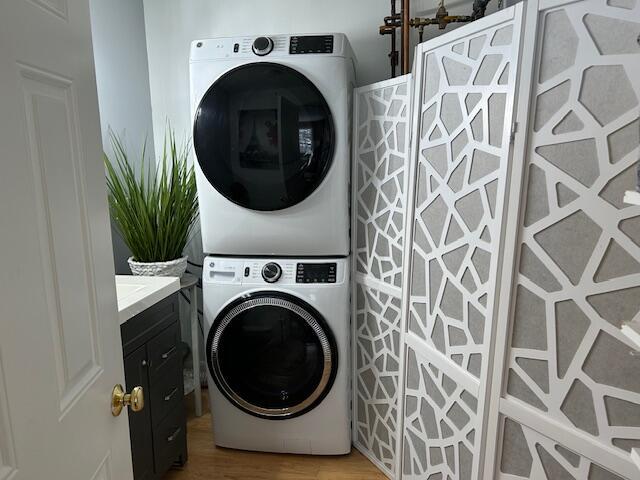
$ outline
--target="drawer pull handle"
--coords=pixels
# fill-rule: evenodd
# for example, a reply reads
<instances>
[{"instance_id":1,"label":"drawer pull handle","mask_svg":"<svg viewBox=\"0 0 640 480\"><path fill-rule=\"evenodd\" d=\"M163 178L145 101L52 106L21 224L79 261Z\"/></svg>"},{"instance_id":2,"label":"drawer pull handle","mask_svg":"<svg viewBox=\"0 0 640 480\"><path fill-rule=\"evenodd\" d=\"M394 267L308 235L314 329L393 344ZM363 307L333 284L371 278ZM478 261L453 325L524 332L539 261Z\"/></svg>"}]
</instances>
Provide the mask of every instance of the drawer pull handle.
<instances>
[{"instance_id":1,"label":"drawer pull handle","mask_svg":"<svg viewBox=\"0 0 640 480\"><path fill-rule=\"evenodd\" d=\"M177 346L174 346L166 352L161 355L161 357L164 361L165 360L176 351Z\"/></svg>"},{"instance_id":2,"label":"drawer pull handle","mask_svg":"<svg viewBox=\"0 0 640 480\"><path fill-rule=\"evenodd\" d=\"M178 390L178 388L176 387L168 394L164 397L164 401L167 402L171 400L171 399L175 394Z\"/></svg>"},{"instance_id":3,"label":"drawer pull handle","mask_svg":"<svg viewBox=\"0 0 640 480\"><path fill-rule=\"evenodd\" d=\"M181 431L181 430L180 426L178 429L176 429L174 433L167 437L167 442L169 443L174 441Z\"/></svg>"}]
</instances>

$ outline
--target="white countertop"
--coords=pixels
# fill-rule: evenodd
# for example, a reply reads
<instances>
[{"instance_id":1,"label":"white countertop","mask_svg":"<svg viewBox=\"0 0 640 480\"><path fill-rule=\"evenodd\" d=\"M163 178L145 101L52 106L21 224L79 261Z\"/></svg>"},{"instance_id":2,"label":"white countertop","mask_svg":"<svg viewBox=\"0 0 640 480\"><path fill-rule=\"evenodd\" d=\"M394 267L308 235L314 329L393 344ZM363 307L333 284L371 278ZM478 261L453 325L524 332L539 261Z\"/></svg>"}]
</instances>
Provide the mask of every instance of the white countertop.
<instances>
[{"instance_id":1,"label":"white countertop","mask_svg":"<svg viewBox=\"0 0 640 480\"><path fill-rule=\"evenodd\" d=\"M129 319L180 289L180 279L177 277L159 277L124 275L116 275L115 277L120 326Z\"/></svg>"}]
</instances>

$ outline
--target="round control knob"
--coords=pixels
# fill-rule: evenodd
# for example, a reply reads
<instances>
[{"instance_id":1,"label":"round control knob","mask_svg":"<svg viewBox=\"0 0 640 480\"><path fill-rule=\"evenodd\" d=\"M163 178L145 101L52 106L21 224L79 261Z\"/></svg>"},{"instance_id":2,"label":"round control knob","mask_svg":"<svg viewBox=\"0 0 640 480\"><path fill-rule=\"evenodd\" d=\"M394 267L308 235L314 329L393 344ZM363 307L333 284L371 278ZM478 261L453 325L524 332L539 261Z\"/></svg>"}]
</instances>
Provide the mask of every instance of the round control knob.
<instances>
[{"instance_id":1,"label":"round control knob","mask_svg":"<svg viewBox=\"0 0 640 480\"><path fill-rule=\"evenodd\" d=\"M282 274L282 268L278 264L274 262L269 263L265 264L262 270L262 276L265 281L269 283L274 283L278 281Z\"/></svg>"},{"instance_id":2,"label":"round control knob","mask_svg":"<svg viewBox=\"0 0 640 480\"><path fill-rule=\"evenodd\" d=\"M255 54L259 56L264 56L268 54L272 51L274 47L274 43L272 39L268 37L258 37L253 41L252 49Z\"/></svg>"}]
</instances>

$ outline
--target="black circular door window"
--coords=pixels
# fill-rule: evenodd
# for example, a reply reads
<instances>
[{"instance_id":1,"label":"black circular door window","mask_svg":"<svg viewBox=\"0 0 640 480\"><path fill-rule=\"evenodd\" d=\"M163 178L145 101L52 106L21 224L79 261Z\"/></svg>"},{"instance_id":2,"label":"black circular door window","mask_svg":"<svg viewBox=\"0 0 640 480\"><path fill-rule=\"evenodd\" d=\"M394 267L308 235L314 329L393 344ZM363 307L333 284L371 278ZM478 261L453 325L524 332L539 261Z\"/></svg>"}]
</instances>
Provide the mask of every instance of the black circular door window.
<instances>
[{"instance_id":1,"label":"black circular door window","mask_svg":"<svg viewBox=\"0 0 640 480\"><path fill-rule=\"evenodd\" d=\"M218 315L211 328L207 340L208 364L211 375L221 392L237 407L248 413L262 418L277 419L291 418L306 413L318 405L330 390L335 378L338 363L335 340L324 319L313 307L296 297L280 292L260 292L247 295L231 303Z\"/></svg>"},{"instance_id":2,"label":"black circular door window","mask_svg":"<svg viewBox=\"0 0 640 480\"><path fill-rule=\"evenodd\" d=\"M266 62L259 62L240 66L224 74L210 87L201 100L195 115L193 137L195 154L204 174L215 189L229 200L248 209L264 211L280 210L294 205L304 200L321 184L331 165L334 147L334 127L330 110L324 98L315 85L301 73L287 66Z\"/></svg>"}]
</instances>

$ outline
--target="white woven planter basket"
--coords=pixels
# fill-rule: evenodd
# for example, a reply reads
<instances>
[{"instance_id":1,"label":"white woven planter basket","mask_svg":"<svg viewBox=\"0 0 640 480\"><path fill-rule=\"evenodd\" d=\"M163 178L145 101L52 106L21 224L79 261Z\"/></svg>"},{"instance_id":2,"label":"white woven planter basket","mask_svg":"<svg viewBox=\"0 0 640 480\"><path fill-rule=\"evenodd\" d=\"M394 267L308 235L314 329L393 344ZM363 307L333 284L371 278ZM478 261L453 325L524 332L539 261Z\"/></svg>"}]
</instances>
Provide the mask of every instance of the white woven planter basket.
<instances>
[{"instance_id":1,"label":"white woven planter basket","mask_svg":"<svg viewBox=\"0 0 640 480\"><path fill-rule=\"evenodd\" d=\"M174 260L163 262L138 262L129 257L128 261L132 274L140 276L169 276L180 277L185 273L187 266L187 256L185 256Z\"/></svg>"}]
</instances>

